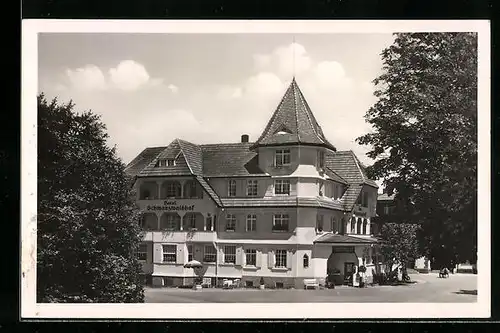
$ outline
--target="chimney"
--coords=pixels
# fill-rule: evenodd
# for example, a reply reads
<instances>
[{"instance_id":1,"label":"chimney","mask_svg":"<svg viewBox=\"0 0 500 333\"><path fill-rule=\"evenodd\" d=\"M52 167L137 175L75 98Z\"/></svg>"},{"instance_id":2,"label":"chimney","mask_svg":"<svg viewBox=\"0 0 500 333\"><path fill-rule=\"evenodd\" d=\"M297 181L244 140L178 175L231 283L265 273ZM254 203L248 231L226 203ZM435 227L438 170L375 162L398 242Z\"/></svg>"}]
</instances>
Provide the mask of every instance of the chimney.
<instances>
[{"instance_id":1,"label":"chimney","mask_svg":"<svg viewBox=\"0 0 500 333\"><path fill-rule=\"evenodd\" d=\"M243 134L242 136L241 134L241 143L248 143L249 141L249 136L247 134Z\"/></svg>"}]
</instances>

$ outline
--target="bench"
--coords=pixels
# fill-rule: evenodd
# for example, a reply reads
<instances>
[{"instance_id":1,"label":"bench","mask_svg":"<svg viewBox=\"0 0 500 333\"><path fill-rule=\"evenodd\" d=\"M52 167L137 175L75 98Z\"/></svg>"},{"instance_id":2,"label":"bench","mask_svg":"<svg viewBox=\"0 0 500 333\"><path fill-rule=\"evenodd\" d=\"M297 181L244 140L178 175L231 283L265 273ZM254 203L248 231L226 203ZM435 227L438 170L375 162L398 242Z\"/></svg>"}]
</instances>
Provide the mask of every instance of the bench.
<instances>
[{"instance_id":1,"label":"bench","mask_svg":"<svg viewBox=\"0 0 500 333\"><path fill-rule=\"evenodd\" d=\"M317 279L304 279L304 289L310 289L308 288L318 289L319 287L319 281L318 283Z\"/></svg>"}]
</instances>

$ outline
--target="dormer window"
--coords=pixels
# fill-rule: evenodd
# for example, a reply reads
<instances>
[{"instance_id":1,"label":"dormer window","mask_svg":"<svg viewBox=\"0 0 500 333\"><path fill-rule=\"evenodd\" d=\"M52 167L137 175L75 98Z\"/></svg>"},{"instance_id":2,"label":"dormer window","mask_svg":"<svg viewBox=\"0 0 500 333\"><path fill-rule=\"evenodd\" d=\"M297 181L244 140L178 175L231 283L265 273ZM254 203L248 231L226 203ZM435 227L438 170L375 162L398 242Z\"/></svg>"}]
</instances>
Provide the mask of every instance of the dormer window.
<instances>
[{"instance_id":1,"label":"dormer window","mask_svg":"<svg viewBox=\"0 0 500 333\"><path fill-rule=\"evenodd\" d=\"M171 166L175 166L175 160L173 159L159 159L157 165L159 167Z\"/></svg>"},{"instance_id":2,"label":"dormer window","mask_svg":"<svg viewBox=\"0 0 500 333\"><path fill-rule=\"evenodd\" d=\"M275 165L276 167L280 167L290 165L290 156L291 158L290 150L288 149L280 149L275 151Z\"/></svg>"}]
</instances>

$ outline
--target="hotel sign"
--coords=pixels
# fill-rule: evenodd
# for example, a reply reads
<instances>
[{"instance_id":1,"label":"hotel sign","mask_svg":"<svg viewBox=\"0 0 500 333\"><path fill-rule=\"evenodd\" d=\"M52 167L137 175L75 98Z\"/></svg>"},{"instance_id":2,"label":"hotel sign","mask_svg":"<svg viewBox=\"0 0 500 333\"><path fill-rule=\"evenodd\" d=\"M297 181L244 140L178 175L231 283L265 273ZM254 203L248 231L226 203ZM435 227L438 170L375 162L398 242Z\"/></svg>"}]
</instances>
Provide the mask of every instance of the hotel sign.
<instances>
[{"instance_id":1,"label":"hotel sign","mask_svg":"<svg viewBox=\"0 0 500 333\"><path fill-rule=\"evenodd\" d=\"M195 205L193 205L177 204L177 201L164 201L162 205L150 205L146 206L146 210L151 211L194 211L194 209Z\"/></svg>"}]
</instances>

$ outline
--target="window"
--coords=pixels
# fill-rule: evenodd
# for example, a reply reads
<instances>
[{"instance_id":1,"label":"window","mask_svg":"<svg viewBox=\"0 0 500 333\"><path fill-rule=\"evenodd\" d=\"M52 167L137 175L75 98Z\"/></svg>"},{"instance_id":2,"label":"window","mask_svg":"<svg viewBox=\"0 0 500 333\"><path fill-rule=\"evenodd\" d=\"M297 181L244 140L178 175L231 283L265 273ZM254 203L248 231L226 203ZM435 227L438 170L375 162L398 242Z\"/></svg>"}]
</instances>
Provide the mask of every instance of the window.
<instances>
[{"instance_id":1,"label":"window","mask_svg":"<svg viewBox=\"0 0 500 333\"><path fill-rule=\"evenodd\" d=\"M188 262L193 260L193 245L189 245L187 246L188 252Z\"/></svg>"},{"instance_id":2,"label":"window","mask_svg":"<svg viewBox=\"0 0 500 333\"><path fill-rule=\"evenodd\" d=\"M351 219L351 233L354 234L356 230L356 219L357 218L353 217Z\"/></svg>"},{"instance_id":3,"label":"window","mask_svg":"<svg viewBox=\"0 0 500 333\"><path fill-rule=\"evenodd\" d=\"M246 225L246 231L255 231L256 229L256 215L254 214L249 214L248 216L247 214Z\"/></svg>"},{"instance_id":4,"label":"window","mask_svg":"<svg viewBox=\"0 0 500 333\"><path fill-rule=\"evenodd\" d=\"M362 225L363 221L361 218L358 218L356 232L357 234L361 234Z\"/></svg>"},{"instance_id":5,"label":"window","mask_svg":"<svg viewBox=\"0 0 500 333\"><path fill-rule=\"evenodd\" d=\"M137 252L137 260L144 261L148 260L147 259L147 248L148 250L147 244L140 244L138 249Z\"/></svg>"},{"instance_id":6,"label":"window","mask_svg":"<svg viewBox=\"0 0 500 333\"><path fill-rule=\"evenodd\" d=\"M318 232L322 232L323 230L323 215L319 214L317 216L317 220L316 229Z\"/></svg>"},{"instance_id":7,"label":"window","mask_svg":"<svg viewBox=\"0 0 500 333\"><path fill-rule=\"evenodd\" d=\"M163 262L168 262L173 263L171 262L176 262L176 245L163 245Z\"/></svg>"},{"instance_id":8,"label":"window","mask_svg":"<svg viewBox=\"0 0 500 333\"><path fill-rule=\"evenodd\" d=\"M388 215L390 211L390 207L387 205L386 204L383 208L383 211L385 215Z\"/></svg>"},{"instance_id":9,"label":"window","mask_svg":"<svg viewBox=\"0 0 500 333\"><path fill-rule=\"evenodd\" d=\"M224 263L236 264L236 246L224 246Z\"/></svg>"},{"instance_id":10,"label":"window","mask_svg":"<svg viewBox=\"0 0 500 333\"><path fill-rule=\"evenodd\" d=\"M159 161L158 159L157 166L159 167L163 167L167 165L167 163L165 159L160 159Z\"/></svg>"},{"instance_id":11,"label":"window","mask_svg":"<svg viewBox=\"0 0 500 333\"><path fill-rule=\"evenodd\" d=\"M289 217L289 215L287 214L275 214L273 217L273 225L272 230L275 231L288 231Z\"/></svg>"},{"instance_id":12,"label":"window","mask_svg":"<svg viewBox=\"0 0 500 333\"><path fill-rule=\"evenodd\" d=\"M205 245L204 249L204 253L203 262L211 263L216 261L216 250L214 246L210 245Z\"/></svg>"},{"instance_id":13,"label":"window","mask_svg":"<svg viewBox=\"0 0 500 333\"><path fill-rule=\"evenodd\" d=\"M324 188L325 186L323 185L325 185L323 181L320 181L319 184L319 196L323 196L325 192Z\"/></svg>"},{"instance_id":14,"label":"window","mask_svg":"<svg viewBox=\"0 0 500 333\"><path fill-rule=\"evenodd\" d=\"M247 185L247 196L257 196L258 194L258 185L257 180L248 180Z\"/></svg>"},{"instance_id":15,"label":"window","mask_svg":"<svg viewBox=\"0 0 500 333\"><path fill-rule=\"evenodd\" d=\"M196 181L192 181L192 180L186 183L184 187L184 197L187 198L197 198L199 195Z\"/></svg>"},{"instance_id":16,"label":"window","mask_svg":"<svg viewBox=\"0 0 500 333\"><path fill-rule=\"evenodd\" d=\"M163 216L160 222L162 231L163 230L177 230L178 228L178 221L180 221L180 217L176 214L175 213L173 214L167 214Z\"/></svg>"},{"instance_id":17,"label":"window","mask_svg":"<svg viewBox=\"0 0 500 333\"><path fill-rule=\"evenodd\" d=\"M290 164L290 150L288 149L283 149L281 150L276 150L275 155L275 166L277 167L286 166Z\"/></svg>"},{"instance_id":18,"label":"window","mask_svg":"<svg viewBox=\"0 0 500 333\"><path fill-rule=\"evenodd\" d=\"M338 228L337 222L335 217L333 215L331 218L331 230L333 233L337 233L339 231Z\"/></svg>"},{"instance_id":19,"label":"window","mask_svg":"<svg viewBox=\"0 0 500 333\"><path fill-rule=\"evenodd\" d=\"M367 221L365 218L362 225L362 234L365 235L367 234Z\"/></svg>"},{"instance_id":20,"label":"window","mask_svg":"<svg viewBox=\"0 0 500 333\"><path fill-rule=\"evenodd\" d=\"M324 151L319 151L318 154L318 167L321 169L325 168L324 167L325 158Z\"/></svg>"},{"instance_id":21,"label":"window","mask_svg":"<svg viewBox=\"0 0 500 333\"><path fill-rule=\"evenodd\" d=\"M275 259L275 267L278 268L286 268L287 266L287 251L285 250L276 250Z\"/></svg>"},{"instance_id":22,"label":"window","mask_svg":"<svg viewBox=\"0 0 500 333\"><path fill-rule=\"evenodd\" d=\"M246 266L256 266L256 250L254 249L247 249L245 250Z\"/></svg>"},{"instance_id":23,"label":"window","mask_svg":"<svg viewBox=\"0 0 500 333\"><path fill-rule=\"evenodd\" d=\"M206 217L206 230L209 231L213 231L213 227L212 218L213 217L210 216Z\"/></svg>"},{"instance_id":24,"label":"window","mask_svg":"<svg viewBox=\"0 0 500 333\"><path fill-rule=\"evenodd\" d=\"M236 195L236 180L229 180L228 183L228 196L231 197L235 197Z\"/></svg>"},{"instance_id":25,"label":"window","mask_svg":"<svg viewBox=\"0 0 500 333\"><path fill-rule=\"evenodd\" d=\"M173 159L167 159L166 162L167 166L175 166L175 160Z\"/></svg>"},{"instance_id":26,"label":"window","mask_svg":"<svg viewBox=\"0 0 500 333\"><path fill-rule=\"evenodd\" d=\"M308 268L309 266L309 258L307 254L304 254L303 259L303 266L304 268Z\"/></svg>"},{"instance_id":27,"label":"window","mask_svg":"<svg viewBox=\"0 0 500 333\"><path fill-rule=\"evenodd\" d=\"M158 228L158 221L156 215L151 213L146 213L141 217L140 224L143 230L150 231L159 229Z\"/></svg>"},{"instance_id":28,"label":"window","mask_svg":"<svg viewBox=\"0 0 500 333\"><path fill-rule=\"evenodd\" d=\"M235 231L236 222L236 218L235 215L231 214L228 214L226 217L226 231Z\"/></svg>"},{"instance_id":29,"label":"window","mask_svg":"<svg viewBox=\"0 0 500 333\"><path fill-rule=\"evenodd\" d=\"M151 198L151 194L149 190L145 189L147 190L143 190L142 192L141 199L143 199L147 200Z\"/></svg>"},{"instance_id":30,"label":"window","mask_svg":"<svg viewBox=\"0 0 500 333\"><path fill-rule=\"evenodd\" d=\"M179 183L175 181L170 181L165 183L166 193L166 197L169 198L180 197L181 195L181 188Z\"/></svg>"},{"instance_id":31,"label":"window","mask_svg":"<svg viewBox=\"0 0 500 333\"><path fill-rule=\"evenodd\" d=\"M196 227L196 214L192 213L187 213L184 217L184 221L186 229L190 230L191 229L195 229Z\"/></svg>"},{"instance_id":32,"label":"window","mask_svg":"<svg viewBox=\"0 0 500 333\"><path fill-rule=\"evenodd\" d=\"M290 180L275 180L274 189L275 187L275 194L284 194L289 195L290 193Z\"/></svg>"}]
</instances>

